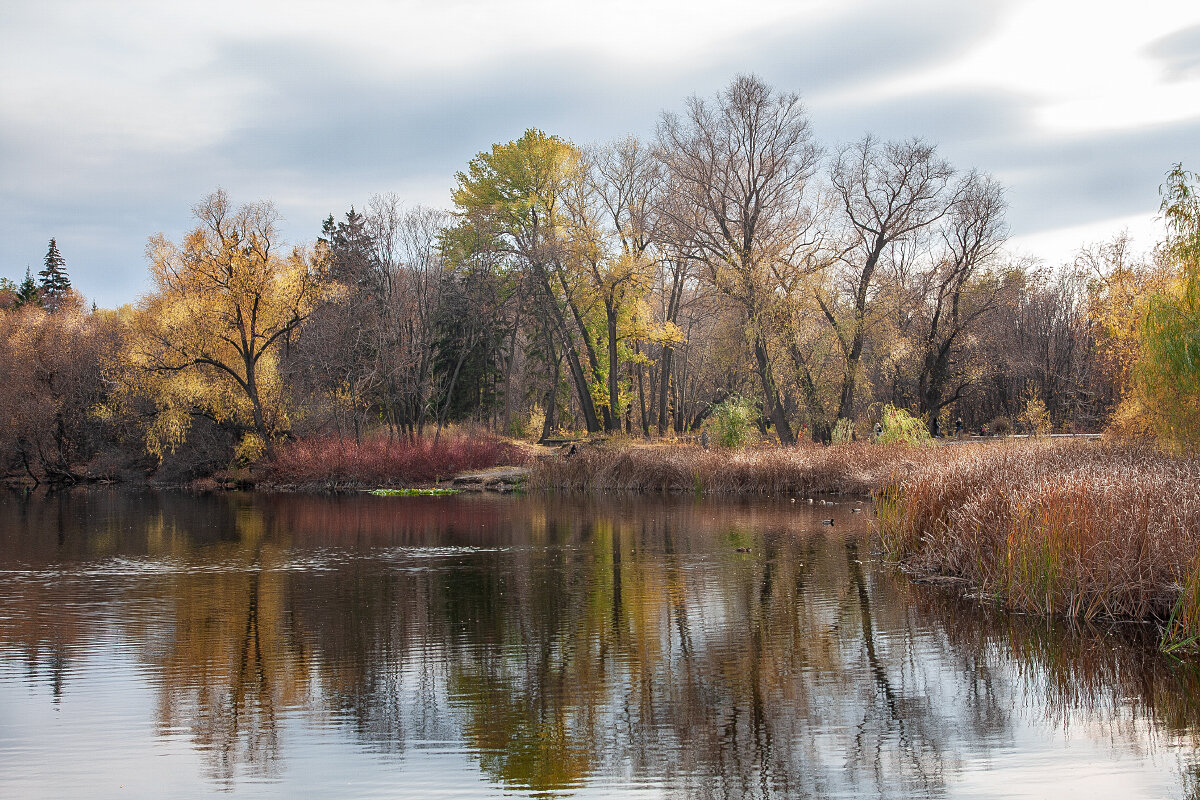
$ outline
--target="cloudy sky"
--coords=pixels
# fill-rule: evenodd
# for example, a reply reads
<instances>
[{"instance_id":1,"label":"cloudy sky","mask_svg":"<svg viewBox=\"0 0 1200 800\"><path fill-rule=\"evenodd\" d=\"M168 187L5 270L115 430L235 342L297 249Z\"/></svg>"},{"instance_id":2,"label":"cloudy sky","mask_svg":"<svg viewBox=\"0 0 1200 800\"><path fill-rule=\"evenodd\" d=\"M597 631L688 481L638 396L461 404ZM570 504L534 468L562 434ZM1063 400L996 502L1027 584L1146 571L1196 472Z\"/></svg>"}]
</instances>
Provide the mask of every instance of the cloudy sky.
<instances>
[{"instance_id":1,"label":"cloudy sky","mask_svg":"<svg viewBox=\"0 0 1200 800\"><path fill-rule=\"evenodd\" d=\"M342 2L29 0L0 5L0 275L19 280L27 266L39 270L49 237L56 237L78 289L105 307L131 301L147 288L144 243L156 231L178 239L190 225L190 207L220 185L238 202L271 199L282 212L291 242L315 239L324 216L364 204L373 192L395 192L408 202L447 206L454 175L476 153L535 126L584 144L627 134L650 137L661 111L678 109L687 94L712 95L742 71L802 95L819 138L830 147L870 131L884 138L924 137L957 166L991 172L1006 185L1013 250L1059 264L1080 245L1128 228L1142 247L1156 237L1157 185L1175 161L1200 171L1200 3L1190 0L971 0L781 0L546 2L542 0L349 0Z\"/></svg>"}]
</instances>

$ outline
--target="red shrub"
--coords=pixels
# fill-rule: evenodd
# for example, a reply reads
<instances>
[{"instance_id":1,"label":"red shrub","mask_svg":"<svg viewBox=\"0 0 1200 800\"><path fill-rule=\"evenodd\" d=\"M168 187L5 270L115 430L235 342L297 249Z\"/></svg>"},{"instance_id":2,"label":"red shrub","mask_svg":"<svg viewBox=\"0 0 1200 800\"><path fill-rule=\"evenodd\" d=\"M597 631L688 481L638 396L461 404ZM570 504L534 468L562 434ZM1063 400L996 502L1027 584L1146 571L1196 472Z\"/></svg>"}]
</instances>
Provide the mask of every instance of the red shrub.
<instances>
[{"instance_id":1,"label":"red shrub","mask_svg":"<svg viewBox=\"0 0 1200 800\"><path fill-rule=\"evenodd\" d=\"M382 438L367 439L360 443L329 437L299 440L282 447L270 467L271 480L281 484L318 485L334 488L341 486L384 486L434 482L452 477L462 472L500 465L523 464L527 458L526 452L518 446L495 437L448 434L442 436L435 445L432 438L389 440Z\"/></svg>"}]
</instances>

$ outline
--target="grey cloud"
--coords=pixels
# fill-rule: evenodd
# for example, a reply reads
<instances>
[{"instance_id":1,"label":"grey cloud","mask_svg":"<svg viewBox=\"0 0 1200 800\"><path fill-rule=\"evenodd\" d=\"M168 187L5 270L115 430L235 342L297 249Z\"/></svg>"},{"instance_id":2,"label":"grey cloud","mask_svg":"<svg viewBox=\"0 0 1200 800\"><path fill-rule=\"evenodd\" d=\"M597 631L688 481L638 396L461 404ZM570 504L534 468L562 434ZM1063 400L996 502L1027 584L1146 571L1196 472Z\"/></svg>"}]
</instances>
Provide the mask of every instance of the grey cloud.
<instances>
[{"instance_id":1,"label":"grey cloud","mask_svg":"<svg viewBox=\"0 0 1200 800\"><path fill-rule=\"evenodd\" d=\"M808 93L831 91L951 57L986 34L1002 8L928 1L896 6L876 1L848 16L756 33L711 54L704 65L688 64L651 73L615 65L584 53L557 51L551 47L472 69L469 73L416 74L397 82L364 72L341 54L302 40L227 44L219 61L225 69L264 88L258 116L226 145L226 152L236 161L282 167L295 164L314 171L333 170L371 175L383 171L422 171L431 167L460 169L471 155L497 141L517 136L527 127L538 126L584 141L652 130L660 110L678 105L686 94L716 92L738 71L757 71L780 86Z\"/></svg>"},{"instance_id":2,"label":"grey cloud","mask_svg":"<svg viewBox=\"0 0 1200 800\"><path fill-rule=\"evenodd\" d=\"M273 197L286 215L285 235L292 241L311 241L324 216L363 203L372 192L421 188L410 200L447 206L454 175L476 153L535 126L583 143L631 133L651 136L660 110L679 108L685 95L716 93L736 72L756 72L779 88L797 90L808 98L816 134L827 144L856 139L869 130L889 139L919 136L940 143L943 153L961 168L980 167L1008 182L1013 229L1027 233L1150 208L1166 159L1195 163L1196 124L1049 143L1030 136L1027 97L968 91L864 105L845 102L857 88L912 70L948 63L987 36L1006 6L919 0L904 5L876 0L835 17L761 30L724 44L698 61L652 68L611 62L594 53L542 47L487 64L451 71L420 70L394 79L338 51L308 39L227 40L204 69L232 85L257 87L256 105L222 141L174 153L120 152L109 162L87 167L64 182L68 190L39 191L39 180L56 163L51 144L10 150L0 131L5 190L0 197L0 275L16 277L40 262L49 236L58 236L77 284L107 305L130 301L143 286L145 236L160 230L175 238L191 225L189 206L220 184L239 202Z\"/></svg>"},{"instance_id":3,"label":"grey cloud","mask_svg":"<svg viewBox=\"0 0 1200 800\"><path fill-rule=\"evenodd\" d=\"M1029 130L1029 99L1019 94L992 90L959 90L901 97L882 102L858 103L836 103L814 109L814 125L825 140L832 144L855 140L869 132L885 139L903 139L918 137L939 145L946 155L960 165L972 162L992 146L1000 146L1021 138Z\"/></svg>"},{"instance_id":4,"label":"grey cloud","mask_svg":"<svg viewBox=\"0 0 1200 800\"><path fill-rule=\"evenodd\" d=\"M1200 76L1200 24L1180 30L1158 40L1147 47L1147 54L1159 61L1164 68L1167 79L1174 81Z\"/></svg>"},{"instance_id":5,"label":"grey cloud","mask_svg":"<svg viewBox=\"0 0 1200 800\"><path fill-rule=\"evenodd\" d=\"M1179 160L1187 164L1200 162L1200 118L1172 124L1070 137L1051 140L1029 137L990 143L979 150L979 157L1009 185L1010 223L1024 234L1084 224L1099 219L1133 215L1158 208L1157 188L1171 164Z\"/></svg>"},{"instance_id":6,"label":"grey cloud","mask_svg":"<svg viewBox=\"0 0 1200 800\"><path fill-rule=\"evenodd\" d=\"M991 34L993 27L1005 14L1010 3L948 3L937 0L915 0L907 3L873 2L844 15L812 24L798 23L778 31L763 31L746 44L746 50L733 56L760 64L764 73L789 78L789 86L804 93L833 91L892 77L909 70L932 66L963 54Z\"/></svg>"},{"instance_id":7,"label":"grey cloud","mask_svg":"<svg viewBox=\"0 0 1200 800\"><path fill-rule=\"evenodd\" d=\"M1032 100L1017 94L966 90L904 97L884 103L840 105L814 109L814 126L826 142L850 141L869 131L888 139L918 136L938 145L941 153L960 169L977 168L995 175L1005 184L1009 207L1008 218L1014 233L1025 235L1080 225L1097 220L1144 213L1157 207L1157 187L1172 163L1200 164L1200 117L1171 124L1090 134L1048 136L1037 133L1031 118Z\"/></svg>"}]
</instances>

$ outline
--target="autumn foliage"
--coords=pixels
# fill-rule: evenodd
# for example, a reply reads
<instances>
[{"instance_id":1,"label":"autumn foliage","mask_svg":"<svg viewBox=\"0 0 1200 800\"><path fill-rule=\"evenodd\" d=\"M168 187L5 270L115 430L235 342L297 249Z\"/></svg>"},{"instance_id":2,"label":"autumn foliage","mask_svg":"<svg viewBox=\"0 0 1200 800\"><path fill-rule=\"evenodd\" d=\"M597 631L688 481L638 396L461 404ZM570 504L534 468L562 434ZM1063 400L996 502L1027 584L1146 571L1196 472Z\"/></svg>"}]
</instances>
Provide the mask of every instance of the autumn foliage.
<instances>
[{"instance_id":1,"label":"autumn foliage","mask_svg":"<svg viewBox=\"0 0 1200 800\"><path fill-rule=\"evenodd\" d=\"M147 249L155 290L143 298L126 341L126 352L111 374L127 392L150 400L154 409L145 439L151 452L160 455L184 442L194 414L201 414L244 430L243 456L254 457L272 452L274 440L288 428L288 393L279 371L279 351L289 335L295 333L327 289L319 268L300 248L286 249L276 232L277 214L268 202L234 208L220 189L193 209L199 224L178 246L161 235L151 237Z\"/></svg>"},{"instance_id":2,"label":"autumn foliage","mask_svg":"<svg viewBox=\"0 0 1200 800\"><path fill-rule=\"evenodd\" d=\"M24 474L36 481L46 480L72 482L85 478L86 464L106 436L105 421L95 413L104 396L100 365L113 357L119 345L119 331L112 312L86 313L75 303L61 301L55 313L32 304L0 314L0 362L4 374L0 384L0 476L7 470Z\"/></svg>"}]
</instances>

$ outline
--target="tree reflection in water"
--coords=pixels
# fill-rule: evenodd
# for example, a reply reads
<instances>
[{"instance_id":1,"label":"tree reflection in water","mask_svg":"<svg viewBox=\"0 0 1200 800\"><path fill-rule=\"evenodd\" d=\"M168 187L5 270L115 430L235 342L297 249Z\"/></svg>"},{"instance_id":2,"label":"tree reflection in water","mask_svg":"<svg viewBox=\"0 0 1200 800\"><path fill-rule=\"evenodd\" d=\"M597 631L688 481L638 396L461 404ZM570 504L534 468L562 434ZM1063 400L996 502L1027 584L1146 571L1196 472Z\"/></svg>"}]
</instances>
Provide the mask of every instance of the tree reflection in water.
<instances>
[{"instance_id":1,"label":"tree reflection in water","mask_svg":"<svg viewBox=\"0 0 1200 800\"><path fill-rule=\"evenodd\" d=\"M855 795L934 796L945 793L967 758L1011 746L1018 721L1122 740L1130 750L1163 742L1195 746L1200 714L1200 677L1192 667L1162 657L1135 631L1085 630L994 612L928 587L915 586L876 560L858 514L838 513L832 530L807 506L762 503L559 499L189 496L90 493L52 501L9 499L0 504L0 564L21 566L1 579L0 659L21 662L32 675L87 656L97 624L112 626L150 671L162 735L185 733L205 756L209 777L225 783L286 769L288 720L349 734L368 749L398 758L418 744L458 742L497 785L544 795L568 794L590 781L622 786L652 784L690 798ZM1193 787L1197 768L1188 759L1180 782ZM55 692L71 692L60 673Z\"/></svg>"}]
</instances>

